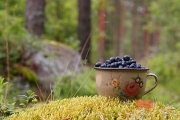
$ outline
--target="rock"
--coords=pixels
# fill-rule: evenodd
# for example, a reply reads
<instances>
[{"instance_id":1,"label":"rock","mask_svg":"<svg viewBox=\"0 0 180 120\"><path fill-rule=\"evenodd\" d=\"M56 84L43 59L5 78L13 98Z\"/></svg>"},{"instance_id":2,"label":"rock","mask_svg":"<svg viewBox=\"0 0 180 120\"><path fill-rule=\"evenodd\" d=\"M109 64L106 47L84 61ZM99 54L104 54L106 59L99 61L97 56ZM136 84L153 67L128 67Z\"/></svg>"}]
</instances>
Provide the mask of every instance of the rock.
<instances>
[{"instance_id":1,"label":"rock","mask_svg":"<svg viewBox=\"0 0 180 120\"><path fill-rule=\"evenodd\" d=\"M41 90L46 91L50 91L50 84L51 86L54 82L54 80L59 80L60 78L63 74L67 75L71 75L72 73L76 71L80 71L80 68L81 62L78 61L80 61L80 57L79 53L65 45L60 43L54 42L50 41L52 42L45 41L42 45L43 45L43 49L40 50L33 55L30 59L30 68L37 74L38 80L38 84L41 88Z\"/></svg>"},{"instance_id":2,"label":"rock","mask_svg":"<svg viewBox=\"0 0 180 120\"><path fill-rule=\"evenodd\" d=\"M13 87L12 85L13 89L10 89L10 90L12 94L15 90L18 94L22 95L25 95L27 91L31 89L31 87L28 81L24 79L20 76L15 76L12 82L13 82Z\"/></svg>"}]
</instances>

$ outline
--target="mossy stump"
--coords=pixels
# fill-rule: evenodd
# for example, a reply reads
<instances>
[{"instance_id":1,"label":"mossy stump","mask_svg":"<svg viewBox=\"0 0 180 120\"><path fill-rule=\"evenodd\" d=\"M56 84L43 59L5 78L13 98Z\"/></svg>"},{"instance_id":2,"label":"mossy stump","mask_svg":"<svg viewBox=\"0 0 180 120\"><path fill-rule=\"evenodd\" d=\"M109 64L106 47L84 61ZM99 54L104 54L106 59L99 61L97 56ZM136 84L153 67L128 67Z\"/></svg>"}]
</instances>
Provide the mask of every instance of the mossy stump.
<instances>
[{"instance_id":1,"label":"mossy stump","mask_svg":"<svg viewBox=\"0 0 180 120\"><path fill-rule=\"evenodd\" d=\"M143 119L148 120L180 120L180 110L173 107L169 105L165 105L161 103L157 102L154 102L152 107L148 108L140 107L138 106L136 101L132 101L122 102L118 100L120 99L114 98L109 98L101 96L84 96L82 97L76 97L67 99L52 101L47 104L44 104L40 106L27 109L11 116L5 119L8 120L85 120L126 120L124 119L131 120L135 120L139 119L139 120Z\"/></svg>"}]
</instances>

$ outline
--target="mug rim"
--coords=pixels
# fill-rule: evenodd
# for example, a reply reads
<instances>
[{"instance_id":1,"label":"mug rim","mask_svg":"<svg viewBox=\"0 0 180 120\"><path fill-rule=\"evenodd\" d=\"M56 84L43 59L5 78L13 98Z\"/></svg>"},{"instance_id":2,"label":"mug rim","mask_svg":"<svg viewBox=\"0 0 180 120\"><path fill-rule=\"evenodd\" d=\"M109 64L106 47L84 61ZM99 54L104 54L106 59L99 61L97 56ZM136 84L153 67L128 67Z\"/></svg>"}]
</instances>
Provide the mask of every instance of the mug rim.
<instances>
[{"instance_id":1,"label":"mug rim","mask_svg":"<svg viewBox=\"0 0 180 120\"><path fill-rule=\"evenodd\" d=\"M104 68L98 67L94 67L94 69L99 70L138 70L142 71L149 70L149 68L142 68L144 69L138 68Z\"/></svg>"}]
</instances>

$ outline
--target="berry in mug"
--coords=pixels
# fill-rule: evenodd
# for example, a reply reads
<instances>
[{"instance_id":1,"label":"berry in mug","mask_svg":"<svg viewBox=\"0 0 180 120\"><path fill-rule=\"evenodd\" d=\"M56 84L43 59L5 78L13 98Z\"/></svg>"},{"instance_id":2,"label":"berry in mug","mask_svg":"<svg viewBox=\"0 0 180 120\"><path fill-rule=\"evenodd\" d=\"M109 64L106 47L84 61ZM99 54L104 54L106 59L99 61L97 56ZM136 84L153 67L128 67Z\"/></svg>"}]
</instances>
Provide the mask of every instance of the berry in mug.
<instances>
[{"instance_id":1,"label":"berry in mug","mask_svg":"<svg viewBox=\"0 0 180 120\"><path fill-rule=\"evenodd\" d=\"M145 69L145 67L144 67L139 63L135 62L137 61L133 59L128 55L124 55L126 56L123 56L123 58L119 57L120 56L112 57L108 60L107 59L104 63L98 62L95 64L95 67L104 68L117 68L124 69L122 68L129 69L127 68L134 69Z\"/></svg>"}]
</instances>

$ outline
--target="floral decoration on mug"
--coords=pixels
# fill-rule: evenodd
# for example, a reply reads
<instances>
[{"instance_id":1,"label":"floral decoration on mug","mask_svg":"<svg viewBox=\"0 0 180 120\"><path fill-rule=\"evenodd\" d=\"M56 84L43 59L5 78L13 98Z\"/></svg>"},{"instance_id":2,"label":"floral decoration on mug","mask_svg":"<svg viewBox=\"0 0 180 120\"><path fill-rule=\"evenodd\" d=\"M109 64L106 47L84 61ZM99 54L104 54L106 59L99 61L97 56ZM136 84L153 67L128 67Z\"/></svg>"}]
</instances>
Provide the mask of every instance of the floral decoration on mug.
<instances>
[{"instance_id":1,"label":"floral decoration on mug","mask_svg":"<svg viewBox=\"0 0 180 120\"><path fill-rule=\"evenodd\" d=\"M121 76L120 74L118 78L114 78L112 75L112 73L110 73L111 77L111 82L109 82L105 85L108 86L112 86L113 87L113 91L115 91L116 88L118 91L121 89L120 84L121 79L120 81L121 77Z\"/></svg>"},{"instance_id":2,"label":"floral decoration on mug","mask_svg":"<svg viewBox=\"0 0 180 120\"><path fill-rule=\"evenodd\" d=\"M122 89L120 85L121 85L121 76L120 74L118 78L114 78L112 75L112 73L110 73L111 77L110 80L111 78L111 82L109 82L105 85L109 87L111 87L109 86L113 87L113 91L116 92L115 90L117 90L119 93L120 89L121 91L118 95L120 99L120 100L125 101L128 99L132 99L136 97L138 94L140 90L143 86L143 82L138 74L137 77L133 78L132 77L133 81L126 84L123 89Z\"/></svg>"}]
</instances>

